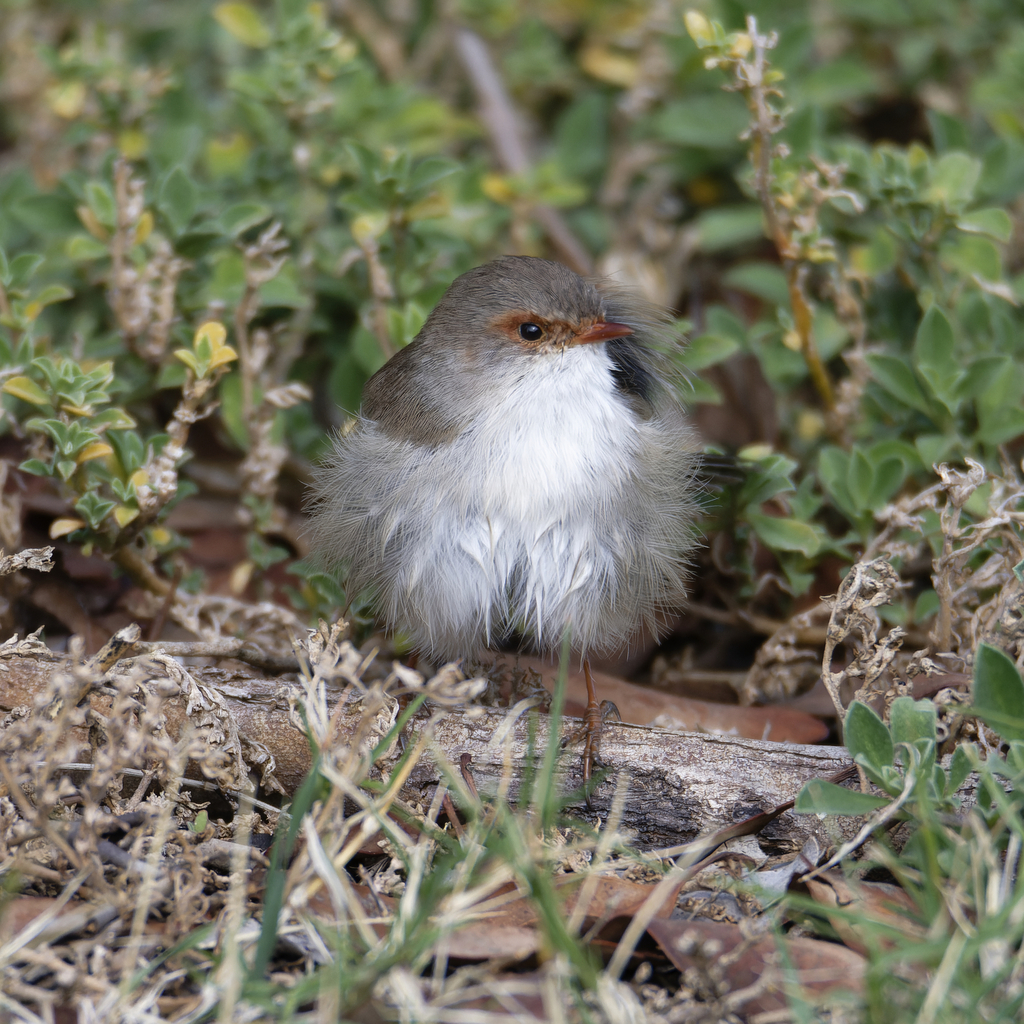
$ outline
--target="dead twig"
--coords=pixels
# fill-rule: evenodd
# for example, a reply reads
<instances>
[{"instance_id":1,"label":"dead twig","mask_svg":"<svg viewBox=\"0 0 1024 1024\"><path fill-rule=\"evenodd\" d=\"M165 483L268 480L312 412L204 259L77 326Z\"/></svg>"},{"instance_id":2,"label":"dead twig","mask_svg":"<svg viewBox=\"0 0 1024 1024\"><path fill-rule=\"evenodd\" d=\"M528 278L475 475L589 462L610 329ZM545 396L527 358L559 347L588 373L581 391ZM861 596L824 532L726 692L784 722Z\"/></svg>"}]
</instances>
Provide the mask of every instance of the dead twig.
<instances>
[{"instance_id":1,"label":"dead twig","mask_svg":"<svg viewBox=\"0 0 1024 1024\"><path fill-rule=\"evenodd\" d=\"M52 546L41 548L33 548L25 549L12 555L0 555L0 576L8 575L21 569L31 569L36 571L49 572L54 568L52 559L54 550Z\"/></svg>"},{"instance_id":2,"label":"dead twig","mask_svg":"<svg viewBox=\"0 0 1024 1024\"><path fill-rule=\"evenodd\" d=\"M480 118L486 130L499 163L507 173L519 175L528 171L531 163L515 109L484 41L473 31L460 26L455 33L456 48L476 94L480 108ZM594 274L593 260L557 210L545 204L532 204L529 214L544 230L561 260L582 276Z\"/></svg>"}]
</instances>

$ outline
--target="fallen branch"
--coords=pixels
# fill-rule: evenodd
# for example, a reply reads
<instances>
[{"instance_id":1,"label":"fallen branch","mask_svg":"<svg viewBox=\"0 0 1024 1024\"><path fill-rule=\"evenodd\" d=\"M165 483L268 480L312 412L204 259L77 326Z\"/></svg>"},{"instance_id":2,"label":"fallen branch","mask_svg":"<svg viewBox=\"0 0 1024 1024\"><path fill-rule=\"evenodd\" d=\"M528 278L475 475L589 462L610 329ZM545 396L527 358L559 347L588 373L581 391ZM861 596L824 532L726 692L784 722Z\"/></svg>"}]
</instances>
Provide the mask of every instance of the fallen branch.
<instances>
[{"instance_id":1,"label":"fallen branch","mask_svg":"<svg viewBox=\"0 0 1024 1024\"><path fill-rule=\"evenodd\" d=\"M610 722L604 729L601 754L609 775L592 796L593 811L602 819L608 812L618 774L625 773L630 781L622 821L641 848L673 847L790 801L809 778L832 775L850 762L844 748L769 742L715 734L686 733ZM509 798L515 801L521 779L536 772L545 744L550 719L541 713L532 726L527 701L510 710L473 706L454 708L434 716L429 725L437 760L423 756L412 770L401 793L404 803L429 806L436 788L466 755L476 788L485 796L498 793L504 771L513 779ZM194 669L191 675L205 688L217 691L219 708L233 724L244 749L263 749L273 758L275 779L286 793L293 793L310 767L308 740L289 715L289 698L301 699L301 686L281 680L211 669ZM44 695L52 672L63 667L25 654L0 659L0 705L6 708L33 706ZM854 835L857 819L826 822L787 811L763 830L762 843L787 850L813 837L827 847ZM365 727L365 711L356 700L338 709L338 694L327 700L337 724L334 743L355 744ZM161 704L168 735L175 742L189 718L189 693L182 692ZM564 753L558 782L564 793L578 792L582 784L582 759L571 745ZM88 697L95 713L109 715L111 697L95 691ZM397 742L377 764L386 776L402 754ZM404 734L407 744L428 726L423 713L411 721ZM562 738L571 738L579 723L571 718L561 724ZM570 804L580 817L590 817L581 795Z\"/></svg>"}]
</instances>

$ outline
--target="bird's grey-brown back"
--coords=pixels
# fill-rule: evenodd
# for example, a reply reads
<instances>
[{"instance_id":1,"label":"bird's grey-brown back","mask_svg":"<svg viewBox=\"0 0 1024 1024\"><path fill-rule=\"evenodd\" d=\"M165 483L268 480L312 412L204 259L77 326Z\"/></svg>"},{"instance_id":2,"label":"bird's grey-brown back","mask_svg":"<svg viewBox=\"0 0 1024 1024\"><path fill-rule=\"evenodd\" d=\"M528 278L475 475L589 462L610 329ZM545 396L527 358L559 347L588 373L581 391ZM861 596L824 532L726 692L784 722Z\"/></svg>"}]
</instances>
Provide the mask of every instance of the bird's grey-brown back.
<instances>
[{"instance_id":1,"label":"bird's grey-brown back","mask_svg":"<svg viewBox=\"0 0 1024 1024\"><path fill-rule=\"evenodd\" d=\"M628 296L590 284L559 264L525 257L506 257L468 272L453 283L414 341L368 382L356 427L338 440L317 481L313 513L314 546L328 562L348 564L350 591L373 586L387 621L406 630L422 648L444 657L466 655L525 621L542 646L556 644L570 622L579 649L612 648L682 599L696 507L692 478L695 459L683 413L656 345L664 317ZM523 318L561 326L564 348L521 344L513 328ZM597 322L636 330L594 345L572 335Z\"/></svg>"}]
</instances>

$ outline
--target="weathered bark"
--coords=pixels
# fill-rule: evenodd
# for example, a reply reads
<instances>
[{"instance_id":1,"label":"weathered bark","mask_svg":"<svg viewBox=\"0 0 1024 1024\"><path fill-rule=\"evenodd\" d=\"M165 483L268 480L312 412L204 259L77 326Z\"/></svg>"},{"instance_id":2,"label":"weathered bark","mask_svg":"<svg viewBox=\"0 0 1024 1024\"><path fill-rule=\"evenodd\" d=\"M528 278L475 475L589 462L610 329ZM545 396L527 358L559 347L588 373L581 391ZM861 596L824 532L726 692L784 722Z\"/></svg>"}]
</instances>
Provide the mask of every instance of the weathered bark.
<instances>
[{"instance_id":1,"label":"weathered bark","mask_svg":"<svg viewBox=\"0 0 1024 1024\"><path fill-rule=\"evenodd\" d=\"M629 779L623 823L643 849L674 846L766 811L794 798L804 782L813 777L830 775L850 762L844 748L770 742L717 734L689 733L611 722L605 728L600 751L609 775L592 796L592 814L580 800L571 810L582 818L606 817L620 772ZM276 762L275 776L286 792L293 792L310 765L307 738L289 720L284 680L211 669L192 669L194 677L216 689L241 736L267 748ZM464 753L472 756L470 771L482 795L497 791L505 762L504 742L494 738L509 716L504 709L476 707L450 710L432 725L435 748L454 766ZM812 835L825 847L854 830L858 819L849 819L838 834L836 822L786 811L760 834L764 848L781 851L800 847ZM56 664L32 658L0 658L0 709L34 704ZM531 758L538 765L547 741L549 718L538 714L531 754L529 713L519 717L510 731L511 796L514 800ZM428 752L411 772L403 797L427 804L443 773ZM558 780L564 792L578 790L582 784L580 745L569 743L562 755ZM167 731L175 737L186 720L186 700L178 695L163 704ZM361 718L357 710L342 717L338 735L343 738L353 735ZM567 718L562 725L562 739L571 738L580 722ZM385 773L400 753L396 748L380 765ZM420 717L407 728L407 740L424 726ZM108 699L93 694L98 710Z\"/></svg>"}]
</instances>

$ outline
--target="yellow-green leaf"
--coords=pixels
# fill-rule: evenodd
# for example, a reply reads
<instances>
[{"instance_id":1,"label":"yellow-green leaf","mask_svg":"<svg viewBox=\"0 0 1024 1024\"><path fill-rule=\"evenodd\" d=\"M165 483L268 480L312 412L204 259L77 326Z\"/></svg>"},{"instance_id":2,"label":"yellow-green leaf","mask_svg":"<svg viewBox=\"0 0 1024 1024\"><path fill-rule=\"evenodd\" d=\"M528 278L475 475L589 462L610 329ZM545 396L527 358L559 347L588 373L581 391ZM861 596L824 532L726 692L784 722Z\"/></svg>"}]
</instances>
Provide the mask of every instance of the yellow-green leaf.
<instances>
[{"instance_id":1,"label":"yellow-green leaf","mask_svg":"<svg viewBox=\"0 0 1024 1024\"><path fill-rule=\"evenodd\" d=\"M144 132L137 129L128 129L121 132L118 136L118 149L125 158L131 160L137 160L142 158L148 150L148 140Z\"/></svg>"},{"instance_id":2,"label":"yellow-green leaf","mask_svg":"<svg viewBox=\"0 0 1024 1024\"><path fill-rule=\"evenodd\" d=\"M705 15L695 10L688 10L683 18L688 33L695 43L700 47L706 46L713 42L715 37L714 28Z\"/></svg>"},{"instance_id":3,"label":"yellow-green leaf","mask_svg":"<svg viewBox=\"0 0 1024 1024\"><path fill-rule=\"evenodd\" d=\"M83 109L87 93L85 84L80 81L71 81L58 84L47 90L46 99L51 109L60 117L67 120L75 119Z\"/></svg>"},{"instance_id":4,"label":"yellow-green leaf","mask_svg":"<svg viewBox=\"0 0 1024 1024\"><path fill-rule=\"evenodd\" d=\"M215 350L224 344L226 337L226 329L223 324L217 321L208 321L201 325L197 330L194 337L193 347L197 348L205 338L212 347Z\"/></svg>"},{"instance_id":5,"label":"yellow-green leaf","mask_svg":"<svg viewBox=\"0 0 1024 1024\"><path fill-rule=\"evenodd\" d=\"M86 526L85 521L77 518L66 518L62 517L54 520L51 524L49 531L49 535L51 539L58 539Z\"/></svg>"},{"instance_id":6,"label":"yellow-green leaf","mask_svg":"<svg viewBox=\"0 0 1024 1024\"><path fill-rule=\"evenodd\" d=\"M109 237L109 233L106 228L95 214L88 206L84 204L76 207L76 212L80 220L92 236L101 241L106 241Z\"/></svg>"},{"instance_id":7,"label":"yellow-green leaf","mask_svg":"<svg viewBox=\"0 0 1024 1024\"><path fill-rule=\"evenodd\" d=\"M264 48L272 41L272 33L264 23L259 13L250 5L243 3L220 3L214 10L214 17L221 26L242 43L253 48Z\"/></svg>"},{"instance_id":8,"label":"yellow-green leaf","mask_svg":"<svg viewBox=\"0 0 1024 1024\"><path fill-rule=\"evenodd\" d=\"M152 214L149 210L145 210L142 214L136 226L134 244L141 244L147 239L152 231L154 224L154 219Z\"/></svg>"},{"instance_id":9,"label":"yellow-green leaf","mask_svg":"<svg viewBox=\"0 0 1024 1024\"><path fill-rule=\"evenodd\" d=\"M199 375L199 362L193 353L185 349L174 350L173 355L188 367L194 374Z\"/></svg>"},{"instance_id":10,"label":"yellow-green leaf","mask_svg":"<svg viewBox=\"0 0 1024 1024\"><path fill-rule=\"evenodd\" d=\"M584 71L596 79L625 88L633 87L639 76L640 68L636 58L613 50L606 45L599 44L585 46L579 56L580 64Z\"/></svg>"},{"instance_id":11,"label":"yellow-green leaf","mask_svg":"<svg viewBox=\"0 0 1024 1024\"><path fill-rule=\"evenodd\" d=\"M97 442L89 443L77 456L76 460L78 464L104 457L113 453L113 448L105 442Z\"/></svg>"},{"instance_id":12,"label":"yellow-green leaf","mask_svg":"<svg viewBox=\"0 0 1024 1024\"><path fill-rule=\"evenodd\" d=\"M215 348L210 358L209 367L212 369L230 362L237 359L237 354L231 346L224 345Z\"/></svg>"},{"instance_id":13,"label":"yellow-green leaf","mask_svg":"<svg viewBox=\"0 0 1024 1024\"><path fill-rule=\"evenodd\" d=\"M124 528L136 518L139 514L139 510L130 508L124 505L117 505L112 514L119 527Z\"/></svg>"},{"instance_id":14,"label":"yellow-green leaf","mask_svg":"<svg viewBox=\"0 0 1024 1024\"><path fill-rule=\"evenodd\" d=\"M364 248L385 233L389 225L390 220L388 212L381 211L361 214L352 221L350 230L357 244Z\"/></svg>"},{"instance_id":15,"label":"yellow-green leaf","mask_svg":"<svg viewBox=\"0 0 1024 1024\"><path fill-rule=\"evenodd\" d=\"M92 405L77 405L66 402L60 405L61 410L75 415L84 417L92 415L94 411Z\"/></svg>"},{"instance_id":16,"label":"yellow-green leaf","mask_svg":"<svg viewBox=\"0 0 1024 1024\"><path fill-rule=\"evenodd\" d=\"M30 403L38 405L50 405L50 399L40 386L26 376L16 376L5 382L3 386L3 391Z\"/></svg>"}]
</instances>

